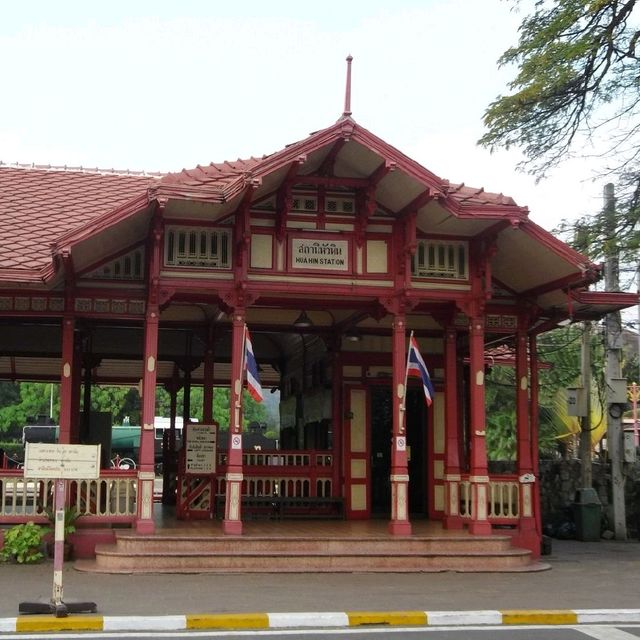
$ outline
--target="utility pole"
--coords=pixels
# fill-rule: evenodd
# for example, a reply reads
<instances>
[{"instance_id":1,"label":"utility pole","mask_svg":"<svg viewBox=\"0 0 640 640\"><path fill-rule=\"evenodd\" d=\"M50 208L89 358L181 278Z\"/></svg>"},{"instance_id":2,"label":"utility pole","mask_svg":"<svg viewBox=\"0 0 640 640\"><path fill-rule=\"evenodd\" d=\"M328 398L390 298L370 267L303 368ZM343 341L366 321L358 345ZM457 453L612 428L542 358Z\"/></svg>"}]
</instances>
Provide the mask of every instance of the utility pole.
<instances>
[{"instance_id":1,"label":"utility pole","mask_svg":"<svg viewBox=\"0 0 640 640\"><path fill-rule=\"evenodd\" d=\"M584 404L584 411L585 415L581 417L581 426L579 452L579 457L581 465L581 488L592 488L591 421L591 325L591 321L584 321L583 326L582 340L581 347L582 389Z\"/></svg>"},{"instance_id":2,"label":"utility pole","mask_svg":"<svg viewBox=\"0 0 640 640\"><path fill-rule=\"evenodd\" d=\"M608 314L605 319L606 339L607 425L607 448L611 470L612 492L612 512L615 536L616 540L627 540L625 502L624 498L625 478L623 471L623 453L622 412L613 410L617 400L614 401L615 384L621 377L622 330L621 321L621 313L617 311ZM604 209L606 246L605 273L605 289L612 292L619 291L619 256L616 235L615 202L614 185L610 183L605 185L604 192L605 205Z\"/></svg>"}]
</instances>

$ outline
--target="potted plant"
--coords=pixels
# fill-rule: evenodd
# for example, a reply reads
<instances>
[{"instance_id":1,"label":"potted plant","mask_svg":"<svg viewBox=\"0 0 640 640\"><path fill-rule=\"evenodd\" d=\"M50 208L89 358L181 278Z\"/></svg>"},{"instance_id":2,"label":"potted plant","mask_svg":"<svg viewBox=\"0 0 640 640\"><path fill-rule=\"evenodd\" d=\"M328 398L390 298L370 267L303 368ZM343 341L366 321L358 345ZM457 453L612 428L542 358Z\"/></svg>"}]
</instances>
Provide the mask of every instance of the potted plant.
<instances>
[{"instance_id":1,"label":"potted plant","mask_svg":"<svg viewBox=\"0 0 640 640\"><path fill-rule=\"evenodd\" d=\"M44 557L41 551L43 540L43 528L33 522L27 522L27 523L16 525L10 528L5 532L3 547L0 553L0 558L4 561L14 560L18 563L25 564L35 563L40 561Z\"/></svg>"}]
</instances>

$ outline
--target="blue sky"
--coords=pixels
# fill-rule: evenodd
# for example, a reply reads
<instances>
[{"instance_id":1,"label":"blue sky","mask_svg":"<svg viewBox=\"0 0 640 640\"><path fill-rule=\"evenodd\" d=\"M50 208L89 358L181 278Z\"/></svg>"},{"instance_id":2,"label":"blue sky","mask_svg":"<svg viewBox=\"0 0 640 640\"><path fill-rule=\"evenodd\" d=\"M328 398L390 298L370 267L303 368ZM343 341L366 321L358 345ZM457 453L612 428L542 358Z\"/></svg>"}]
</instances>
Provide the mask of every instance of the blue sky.
<instances>
[{"instance_id":1,"label":"blue sky","mask_svg":"<svg viewBox=\"0 0 640 640\"><path fill-rule=\"evenodd\" d=\"M591 166L585 162L570 162L537 187L534 178L516 174L517 152L490 154L474 145L483 132L481 120L485 107L504 89L512 73L496 68L497 57L516 40L520 17L502 0L432 0L283 2L244 1L75 2L61 0L54 2L3 3L0 10L1 100L0 105L0 161L143 170L177 170L205 163L272 152L336 121L343 108L346 54L354 55L352 109L355 120L443 178L511 195L520 204L530 206L532 219L550 229L562 218L591 213L601 207L602 181L591 181Z\"/></svg>"}]
</instances>

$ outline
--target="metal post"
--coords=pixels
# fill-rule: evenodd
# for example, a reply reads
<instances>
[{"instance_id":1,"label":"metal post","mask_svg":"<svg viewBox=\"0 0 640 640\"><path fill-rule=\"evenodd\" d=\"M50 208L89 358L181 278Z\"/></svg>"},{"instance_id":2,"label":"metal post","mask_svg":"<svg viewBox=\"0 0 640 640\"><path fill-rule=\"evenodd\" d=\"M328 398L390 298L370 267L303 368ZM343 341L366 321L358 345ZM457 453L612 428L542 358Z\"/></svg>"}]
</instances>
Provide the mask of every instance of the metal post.
<instances>
[{"instance_id":1,"label":"metal post","mask_svg":"<svg viewBox=\"0 0 640 640\"><path fill-rule=\"evenodd\" d=\"M607 314L605 319L606 335L606 343L607 417L607 447L611 468L612 490L612 510L615 538L624 541L627 537L625 503L624 499L625 477L623 473L623 451L622 418L621 413L612 410L614 389L613 380L621 378L622 332L620 311ZM607 253L605 264L605 291L619 291L619 259L616 235L614 185L610 183L604 186Z\"/></svg>"}]
</instances>

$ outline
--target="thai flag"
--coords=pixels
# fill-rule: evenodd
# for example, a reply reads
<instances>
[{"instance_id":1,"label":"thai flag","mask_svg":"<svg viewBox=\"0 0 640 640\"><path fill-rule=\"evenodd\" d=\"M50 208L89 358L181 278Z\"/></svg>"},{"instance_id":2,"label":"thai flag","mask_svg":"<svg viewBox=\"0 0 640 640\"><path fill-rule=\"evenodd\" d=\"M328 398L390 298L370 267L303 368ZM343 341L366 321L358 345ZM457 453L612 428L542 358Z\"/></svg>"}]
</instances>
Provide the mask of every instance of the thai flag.
<instances>
[{"instance_id":1,"label":"thai flag","mask_svg":"<svg viewBox=\"0 0 640 640\"><path fill-rule=\"evenodd\" d=\"M435 392L426 366L422 357L419 351L416 339L412 334L410 338L407 365L407 376L417 377L421 379L427 405L431 406Z\"/></svg>"},{"instance_id":2,"label":"thai flag","mask_svg":"<svg viewBox=\"0 0 640 640\"><path fill-rule=\"evenodd\" d=\"M263 394L259 378L258 367L254 354L252 343L250 337L249 330L245 328L245 366L247 382L247 390L256 402L263 402Z\"/></svg>"}]
</instances>

